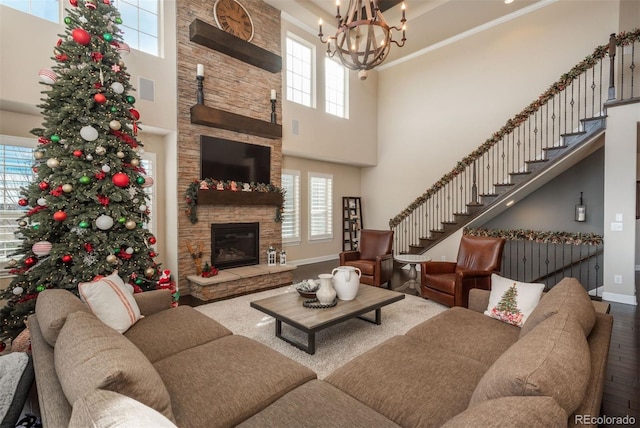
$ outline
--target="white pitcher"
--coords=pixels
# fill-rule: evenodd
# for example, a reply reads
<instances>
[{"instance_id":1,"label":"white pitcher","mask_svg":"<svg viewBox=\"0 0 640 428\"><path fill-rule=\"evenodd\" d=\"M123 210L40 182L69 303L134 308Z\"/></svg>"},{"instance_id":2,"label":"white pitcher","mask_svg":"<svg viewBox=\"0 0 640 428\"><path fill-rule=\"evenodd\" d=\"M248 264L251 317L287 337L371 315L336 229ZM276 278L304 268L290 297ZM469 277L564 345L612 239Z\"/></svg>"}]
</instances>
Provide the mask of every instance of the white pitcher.
<instances>
[{"instance_id":1,"label":"white pitcher","mask_svg":"<svg viewBox=\"0 0 640 428\"><path fill-rule=\"evenodd\" d=\"M316 297L320 304L327 305L333 303L336 297L336 291L333 286L332 282L333 274L319 274L320 283L320 287L316 293Z\"/></svg>"},{"instance_id":2,"label":"white pitcher","mask_svg":"<svg viewBox=\"0 0 640 428\"><path fill-rule=\"evenodd\" d=\"M359 268L350 266L340 266L332 270L333 280L333 284L337 294L338 299L346 301L347 300L353 300L356 296L358 292L361 276L361 272Z\"/></svg>"}]
</instances>

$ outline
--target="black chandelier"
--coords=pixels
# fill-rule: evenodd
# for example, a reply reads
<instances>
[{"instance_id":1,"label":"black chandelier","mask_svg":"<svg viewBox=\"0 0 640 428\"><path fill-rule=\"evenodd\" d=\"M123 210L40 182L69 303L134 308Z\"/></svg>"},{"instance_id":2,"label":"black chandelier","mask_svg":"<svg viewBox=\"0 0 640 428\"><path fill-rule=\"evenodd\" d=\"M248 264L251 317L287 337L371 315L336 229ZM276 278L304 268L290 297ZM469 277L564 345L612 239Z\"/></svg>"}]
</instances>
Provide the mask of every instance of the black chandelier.
<instances>
[{"instance_id":1,"label":"black chandelier","mask_svg":"<svg viewBox=\"0 0 640 428\"><path fill-rule=\"evenodd\" d=\"M337 53L340 60L345 67L354 70L358 70L358 77L363 81L367 76L367 71L381 64L386 58L393 42L399 47L403 47L406 41L405 32L406 28L405 7L404 1L402 5L402 17L400 27L390 27L383 16L376 0L350 0L347 13L343 18L340 13L340 1L336 1L338 28L335 36L323 40L322 19L319 23L319 37L322 43L327 43L327 55L332 57ZM393 39L393 30L402 32L402 38L399 42Z\"/></svg>"}]
</instances>

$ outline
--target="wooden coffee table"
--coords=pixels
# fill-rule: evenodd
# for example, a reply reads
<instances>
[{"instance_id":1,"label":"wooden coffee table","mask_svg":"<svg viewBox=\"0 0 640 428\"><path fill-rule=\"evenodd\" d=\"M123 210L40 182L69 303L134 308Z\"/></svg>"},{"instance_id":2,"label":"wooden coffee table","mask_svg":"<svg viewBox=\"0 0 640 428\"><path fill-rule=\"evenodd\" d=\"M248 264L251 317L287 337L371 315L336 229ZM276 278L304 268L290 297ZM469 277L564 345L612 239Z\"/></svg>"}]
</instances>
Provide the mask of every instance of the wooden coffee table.
<instances>
[{"instance_id":1,"label":"wooden coffee table","mask_svg":"<svg viewBox=\"0 0 640 428\"><path fill-rule=\"evenodd\" d=\"M336 306L329 308L316 309L304 307L303 303L306 299L299 296L297 292L291 292L251 302L250 306L263 312L275 318L275 336L304 351L313 355L316 349L315 336L316 332L356 317L379 325L381 324L381 307L403 299L406 294L382 288L360 284L358 294L354 300L348 301L338 300ZM293 339L283 336L282 327L283 322L307 334L307 345ZM375 310L375 318L369 318L361 316Z\"/></svg>"}]
</instances>

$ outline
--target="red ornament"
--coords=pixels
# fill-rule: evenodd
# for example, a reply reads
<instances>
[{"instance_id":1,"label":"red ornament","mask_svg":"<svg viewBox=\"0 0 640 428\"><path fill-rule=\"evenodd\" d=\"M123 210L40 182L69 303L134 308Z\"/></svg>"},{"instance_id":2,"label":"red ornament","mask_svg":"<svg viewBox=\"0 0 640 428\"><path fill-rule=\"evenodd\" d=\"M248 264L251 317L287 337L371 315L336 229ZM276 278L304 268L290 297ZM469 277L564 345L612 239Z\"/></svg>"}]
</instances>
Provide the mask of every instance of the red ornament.
<instances>
[{"instance_id":1,"label":"red ornament","mask_svg":"<svg viewBox=\"0 0 640 428\"><path fill-rule=\"evenodd\" d=\"M150 253L149 251L149 256L153 258L154 258L158 255L153 251L151 251Z\"/></svg>"},{"instance_id":2,"label":"red ornament","mask_svg":"<svg viewBox=\"0 0 640 428\"><path fill-rule=\"evenodd\" d=\"M74 156L77 157L81 157L83 154L84 153L80 150L74 150L73 153Z\"/></svg>"},{"instance_id":3,"label":"red ornament","mask_svg":"<svg viewBox=\"0 0 640 428\"><path fill-rule=\"evenodd\" d=\"M44 191L45 189L46 191L49 187L49 184L45 181L39 183L39 188Z\"/></svg>"},{"instance_id":4,"label":"red ornament","mask_svg":"<svg viewBox=\"0 0 640 428\"><path fill-rule=\"evenodd\" d=\"M85 30L81 28L77 28L73 30L72 31L71 33L73 40L82 45L86 45L90 43L91 37L91 35Z\"/></svg>"},{"instance_id":5,"label":"red ornament","mask_svg":"<svg viewBox=\"0 0 640 428\"><path fill-rule=\"evenodd\" d=\"M138 111L134 109L130 109L129 111L131 115L136 121L140 119L140 115Z\"/></svg>"},{"instance_id":6,"label":"red ornament","mask_svg":"<svg viewBox=\"0 0 640 428\"><path fill-rule=\"evenodd\" d=\"M111 4L110 3L110 0L103 0L103 3L107 5Z\"/></svg>"},{"instance_id":7,"label":"red ornament","mask_svg":"<svg viewBox=\"0 0 640 428\"><path fill-rule=\"evenodd\" d=\"M129 180L130 182L128 175L124 173L117 173L113 175L112 180L113 184L119 187L125 187L129 185Z\"/></svg>"},{"instance_id":8,"label":"red ornament","mask_svg":"<svg viewBox=\"0 0 640 428\"><path fill-rule=\"evenodd\" d=\"M94 95L94 99L98 104L102 104L106 103L107 100L104 94L99 93Z\"/></svg>"},{"instance_id":9,"label":"red ornament","mask_svg":"<svg viewBox=\"0 0 640 428\"><path fill-rule=\"evenodd\" d=\"M154 245L157 241L155 237L153 236L151 236L148 241L151 245Z\"/></svg>"},{"instance_id":10,"label":"red ornament","mask_svg":"<svg viewBox=\"0 0 640 428\"><path fill-rule=\"evenodd\" d=\"M63 263L70 263L72 260L72 256L70 255L64 255L61 259Z\"/></svg>"},{"instance_id":11,"label":"red ornament","mask_svg":"<svg viewBox=\"0 0 640 428\"><path fill-rule=\"evenodd\" d=\"M28 201L25 199L19 199L18 204L18 205L22 206L26 206L28 205Z\"/></svg>"},{"instance_id":12,"label":"red ornament","mask_svg":"<svg viewBox=\"0 0 640 428\"><path fill-rule=\"evenodd\" d=\"M6 343L4 342L0 342L0 352L3 352L6 348Z\"/></svg>"},{"instance_id":13,"label":"red ornament","mask_svg":"<svg viewBox=\"0 0 640 428\"><path fill-rule=\"evenodd\" d=\"M69 0L70 4L75 7L77 7L78 3L78 1L76 0Z\"/></svg>"},{"instance_id":14,"label":"red ornament","mask_svg":"<svg viewBox=\"0 0 640 428\"><path fill-rule=\"evenodd\" d=\"M24 260L24 262L25 266L29 267L33 266L36 262L36 259L32 257L29 257Z\"/></svg>"},{"instance_id":15,"label":"red ornament","mask_svg":"<svg viewBox=\"0 0 640 428\"><path fill-rule=\"evenodd\" d=\"M65 220L66 220L67 216L65 212L63 211L58 211L53 214L53 219L56 221L61 222Z\"/></svg>"}]
</instances>

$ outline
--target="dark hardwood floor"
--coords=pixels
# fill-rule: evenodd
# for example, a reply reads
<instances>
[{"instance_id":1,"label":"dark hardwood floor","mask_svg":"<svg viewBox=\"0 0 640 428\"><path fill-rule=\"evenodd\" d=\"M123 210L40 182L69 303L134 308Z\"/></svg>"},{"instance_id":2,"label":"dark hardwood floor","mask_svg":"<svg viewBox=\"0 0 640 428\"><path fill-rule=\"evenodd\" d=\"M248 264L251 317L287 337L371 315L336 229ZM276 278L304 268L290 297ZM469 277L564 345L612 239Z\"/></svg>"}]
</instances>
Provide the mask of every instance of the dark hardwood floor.
<instances>
[{"instance_id":1,"label":"dark hardwood floor","mask_svg":"<svg viewBox=\"0 0 640 428\"><path fill-rule=\"evenodd\" d=\"M634 416L636 425L640 427L640 311L637 306L628 305L617 303L610 303L610 314L614 317L614 321L601 412L601 416L614 417ZM298 282L304 279L315 278L322 273L331 273L332 269L339 265L337 260L299 266L294 272L294 282ZM408 278L408 270L396 269L391 281L391 288L396 289L402 286ZM181 303L185 304L196 305L208 302L197 302L185 295L186 300L181 299ZM636 274L636 294L639 296L640 274ZM603 420L601 427L620 426ZM413 290L408 289L404 292L415 294Z\"/></svg>"}]
</instances>

